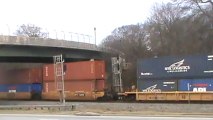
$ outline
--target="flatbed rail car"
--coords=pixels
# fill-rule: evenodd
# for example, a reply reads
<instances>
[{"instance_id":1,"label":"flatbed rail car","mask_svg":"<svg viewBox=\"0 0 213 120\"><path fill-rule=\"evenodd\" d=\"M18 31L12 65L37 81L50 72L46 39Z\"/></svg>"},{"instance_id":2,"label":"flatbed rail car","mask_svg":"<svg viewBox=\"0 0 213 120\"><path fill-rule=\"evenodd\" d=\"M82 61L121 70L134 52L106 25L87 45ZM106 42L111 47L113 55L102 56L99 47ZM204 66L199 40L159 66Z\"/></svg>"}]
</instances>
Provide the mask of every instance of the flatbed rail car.
<instances>
[{"instance_id":1,"label":"flatbed rail car","mask_svg":"<svg viewBox=\"0 0 213 120\"><path fill-rule=\"evenodd\" d=\"M122 94L127 100L133 100L134 95L135 96L135 100L138 101L172 101L176 102L187 101L213 101L213 91L209 92L190 92L182 91L166 92L154 92L156 93L150 92L139 92L135 91L137 92L126 92Z\"/></svg>"},{"instance_id":2,"label":"flatbed rail car","mask_svg":"<svg viewBox=\"0 0 213 120\"><path fill-rule=\"evenodd\" d=\"M137 65L137 91L135 92L136 100L139 101L213 101L213 77L212 79L213 73L213 55L191 55L189 56L168 56L153 58L143 59L139 59ZM134 94L130 92L126 92L127 97Z\"/></svg>"},{"instance_id":3,"label":"flatbed rail car","mask_svg":"<svg viewBox=\"0 0 213 120\"><path fill-rule=\"evenodd\" d=\"M76 92L65 91L65 97L66 95L65 99L69 101L70 99L70 101L74 100L78 100L83 101L83 100L90 101L94 101L104 96L104 92L86 92L82 91ZM42 100L59 100L60 98L60 96L58 92L53 92L47 93L43 92L42 95Z\"/></svg>"}]
</instances>

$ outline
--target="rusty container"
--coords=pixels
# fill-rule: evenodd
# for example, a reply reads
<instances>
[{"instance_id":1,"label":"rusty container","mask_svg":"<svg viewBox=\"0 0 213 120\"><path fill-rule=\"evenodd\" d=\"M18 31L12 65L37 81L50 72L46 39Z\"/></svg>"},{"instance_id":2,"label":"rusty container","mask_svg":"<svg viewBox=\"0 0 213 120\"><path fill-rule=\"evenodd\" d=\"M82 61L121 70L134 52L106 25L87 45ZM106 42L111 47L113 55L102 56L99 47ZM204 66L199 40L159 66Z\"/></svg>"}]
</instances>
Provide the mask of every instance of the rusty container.
<instances>
[{"instance_id":1,"label":"rusty container","mask_svg":"<svg viewBox=\"0 0 213 120\"><path fill-rule=\"evenodd\" d=\"M90 80L85 80L77 81L79 80L74 80L72 81L65 81L64 85L65 87L65 91L69 91L73 92L78 91L94 91L95 89L95 82ZM49 81L47 82L43 82L43 92L52 92L57 91L57 86L56 88L57 84L53 81Z\"/></svg>"},{"instance_id":2,"label":"rusty container","mask_svg":"<svg viewBox=\"0 0 213 120\"><path fill-rule=\"evenodd\" d=\"M86 91L84 92L90 91L88 92L93 91L95 90L95 85L94 81L88 80L83 80L81 81L75 80L71 81L66 81L65 84L65 91L75 92L78 91Z\"/></svg>"},{"instance_id":3,"label":"rusty container","mask_svg":"<svg viewBox=\"0 0 213 120\"><path fill-rule=\"evenodd\" d=\"M86 80L101 79L105 79L105 65L104 61L84 61L80 62L76 62L68 63L65 64L66 66L65 79L68 80L83 80L88 79Z\"/></svg>"},{"instance_id":4,"label":"rusty container","mask_svg":"<svg viewBox=\"0 0 213 120\"><path fill-rule=\"evenodd\" d=\"M19 69L9 70L7 71L5 79L6 79L6 84L17 84L32 83L41 83L42 81L42 69L40 68L33 68L31 69Z\"/></svg>"},{"instance_id":5,"label":"rusty container","mask_svg":"<svg viewBox=\"0 0 213 120\"><path fill-rule=\"evenodd\" d=\"M43 81L54 81L55 80L54 73L54 65L52 64L47 64L43 66Z\"/></svg>"},{"instance_id":6,"label":"rusty container","mask_svg":"<svg viewBox=\"0 0 213 120\"><path fill-rule=\"evenodd\" d=\"M6 76L6 72L4 70L0 69L0 84L6 84L7 83Z\"/></svg>"},{"instance_id":7,"label":"rusty container","mask_svg":"<svg viewBox=\"0 0 213 120\"><path fill-rule=\"evenodd\" d=\"M42 68L32 68L34 69L30 69L30 79L31 83L42 83L43 75Z\"/></svg>"},{"instance_id":8,"label":"rusty container","mask_svg":"<svg viewBox=\"0 0 213 120\"><path fill-rule=\"evenodd\" d=\"M69 81L72 80L86 80L103 79L101 80L105 79L105 62L103 61L83 61L79 62L75 62L65 63L66 71L65 69L64 79ZM43 80L46 81L53 81L55 80L54 73L54 65L52 64L47 64L43 66Z\"/></svg>"},{"instance_id":9,"label":"rusty container","mask_svg":"<svg viewBox=\"0 0 213 120\"><path fill-rule=\"evenodd\" d=\"M72 80L70 81L65 81L65 92L66 100L95 100L100 96L98 92L103 92L104 88L104 86L105 80ZM43 82L43 88L42 99L51 100L58 100L59 98L59 93L56 88L56 83L53 81Z\"/></svg>"},{"instance_id":10,"label":"rusty container","mask_svg":"<svg viewBox=\"0 0 213 120\"><path fill-rule=\"evenodd\" d=\"M14 69L12 70L8 70L7 73L6 77L7 81L7 84L13 84L26 83L30 83L29 74L29 70L27 69Z\"/></svg>"},{"instance_id":11,"label":"rusty container","mask_svg":"<svg viewBox=\"0 0 213 120\"><path fill-rule=\"evenodd\" d=\"M105 80L96 80L96 90L99 91L104 91L105 87Z\"/></svg>"},{"instance_id":12,"label":"rusty container","mask_svg":"<svg viewBox=\"0 0 213 120\"><path fill-rule=\"evenodd\" d=\"M44 82L43 83L43 92L47 93L50 92L57 91L56 88L56 83L53 81L47 81L49 82L46 81Z\"/></svg>"}]
</instances>

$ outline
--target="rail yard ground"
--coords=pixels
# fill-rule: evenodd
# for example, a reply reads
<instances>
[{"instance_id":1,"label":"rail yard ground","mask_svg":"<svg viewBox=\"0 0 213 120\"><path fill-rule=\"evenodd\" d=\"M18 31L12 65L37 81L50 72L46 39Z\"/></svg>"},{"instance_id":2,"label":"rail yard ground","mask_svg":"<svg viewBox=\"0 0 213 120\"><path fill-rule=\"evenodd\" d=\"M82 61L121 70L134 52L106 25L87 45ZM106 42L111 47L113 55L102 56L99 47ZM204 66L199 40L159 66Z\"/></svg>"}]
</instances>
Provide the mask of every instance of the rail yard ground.
<instances>
[{"instance_id":1,"label":"rail yard ground","mask_svg":"<svg viewBox=\"0 0 213 120\"><path fill-rule=\"evenodd\" d=\"M30 113L53 114L64 114L85 115L123 115L144 116L196 116L208 116L213 117L213 104L197 103L190 103L192 104L184 103L135 103L113 102L67 102L65 107L59 104L61 103L54 101L0 101L0 113L22 113L26 114L27 113L32 114Z\"/></svg>"}]
</instances>

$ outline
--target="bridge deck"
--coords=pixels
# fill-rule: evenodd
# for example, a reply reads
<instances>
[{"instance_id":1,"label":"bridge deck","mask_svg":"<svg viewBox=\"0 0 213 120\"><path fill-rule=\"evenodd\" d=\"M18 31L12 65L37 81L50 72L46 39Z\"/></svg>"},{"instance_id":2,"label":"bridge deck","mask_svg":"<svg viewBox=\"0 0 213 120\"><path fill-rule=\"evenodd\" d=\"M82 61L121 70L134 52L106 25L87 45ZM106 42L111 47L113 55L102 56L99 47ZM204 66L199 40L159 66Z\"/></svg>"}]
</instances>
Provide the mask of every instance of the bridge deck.
<instances>
[{"instance_id":1,"label":"bridge deck","mask_svg":"<svg viewBox=\"0 0 213 120\"><path fill-rule=\"evenodd\" d=\"M50 47L54 47L67 48L80 49L96 51L100 51L100 49L94 44L79 42L73 41L61 40L46 38L27 37L23 36L8 36L0 35L0 45L14 45L31 46L37 46Z\"/></svg>"}]
</instances>

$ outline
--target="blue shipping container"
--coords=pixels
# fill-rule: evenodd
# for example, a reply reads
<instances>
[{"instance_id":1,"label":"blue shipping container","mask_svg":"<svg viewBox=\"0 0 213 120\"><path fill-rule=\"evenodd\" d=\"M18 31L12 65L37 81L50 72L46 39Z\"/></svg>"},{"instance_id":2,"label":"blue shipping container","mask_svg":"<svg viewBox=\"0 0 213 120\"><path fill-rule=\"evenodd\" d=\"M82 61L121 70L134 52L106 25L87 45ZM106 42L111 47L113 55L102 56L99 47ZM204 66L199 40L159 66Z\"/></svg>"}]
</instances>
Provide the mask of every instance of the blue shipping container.
<instances>
[{"instance_id":1,"label":"blue shipping container","mask_svg":"<svg viewBox=\"0 0 213 120\"><path fill-rule=\"evenodd\" d=\"M1 84L0 87L0 92L31 92L32 84Z\"/></svg>"},{"instance_id":2,"label":"blue shipping container","mask_svg":"<svg viewBox=\"0 0 213 120\"><path fill-rule=\"evenodd\" d=\"M171 91L177 91L177 84L178 86L177 80L138 80L137 83L138 90L142 92L156 92Z\"/></svg>"},{"instance_id":3,"label":"blue shipping container","mask_svg":"<svg viewBox=\"0 0 213 120\"><path fill-rule=\"evenodd\" d=\"M187 91L200 92L213 91L213 79L182 79L178 81L178 90L181 91Z\"/></svg>"},{"instance_id":4,"label":"blue shipping container","mask_svg":"<svg viewBox=\"0 0 213 120\"><path fill-rule=\"evenodd\" d=\"M8 92L8 86L6 85L1 85L0 83L0 92Z\"/></svg>"},{"instance_id":5,"label":"blue shipping container","mask_svg":"<svg viewBox=\"0 0 213 120\"><path fill-rule=\"evenodd\" d=\"M42 84L40 83L34 83L36 84L32 84L32 92L34 92L38 93L42 92Z\"/></svg>"},{"instance_id":6,"label":"blue shipping container","mask_svg":"<svg viewBox=\"0 0 213 120\"><path fill-rule=\"evenodd\" d=\"M171 79L176 78L174 79L193 78L203 78L212 77L213 75L213 55L196 55L194 56L189 56L181 57L173 56L156 58L152 58L148 59L138 60L137 69L137 78L140 79L144 80L147 79Z\"/></svg>"}]
</instances>

